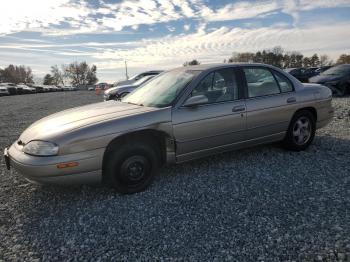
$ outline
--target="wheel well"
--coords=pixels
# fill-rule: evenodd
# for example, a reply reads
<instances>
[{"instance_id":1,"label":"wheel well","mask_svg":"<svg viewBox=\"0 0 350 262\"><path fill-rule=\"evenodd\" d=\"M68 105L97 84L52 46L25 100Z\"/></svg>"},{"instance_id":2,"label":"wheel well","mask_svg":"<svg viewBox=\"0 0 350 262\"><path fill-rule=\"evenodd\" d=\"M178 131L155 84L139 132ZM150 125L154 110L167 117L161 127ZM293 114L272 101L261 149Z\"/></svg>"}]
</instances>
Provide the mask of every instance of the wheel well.
<instances>
[{"instance_id":1,"label":"wheel well","mask_svg":"<svg viewBox=\"0 0 350 262\"><path fill-rule=\"evenodd\" d=\"M126 143L129 141L141 140L146 141L154 141L157 146L158 147L161 159L161 165L163 165L166 161L166 137L169 137L166 133L161 131L149 129L145 130L141 130L125 134L117 137L110 142L106 148L103 158L102 169L104 169L105 160L107 155L108 151L117 146Z\"/></svg>"},{"instance_id":2,"label":"wheel well","mask_svg":"<svg viewBox=\"0 0 350 262\"><path fill-rule=\"evenodd\" d=\"M317 120L317 112L315 108L313 107L304 107L306 108L301 108L296 111L295 114L300 111L305 110L306 110L312 113L315 119L316 122Z\"/></svg>"}]
</instances>

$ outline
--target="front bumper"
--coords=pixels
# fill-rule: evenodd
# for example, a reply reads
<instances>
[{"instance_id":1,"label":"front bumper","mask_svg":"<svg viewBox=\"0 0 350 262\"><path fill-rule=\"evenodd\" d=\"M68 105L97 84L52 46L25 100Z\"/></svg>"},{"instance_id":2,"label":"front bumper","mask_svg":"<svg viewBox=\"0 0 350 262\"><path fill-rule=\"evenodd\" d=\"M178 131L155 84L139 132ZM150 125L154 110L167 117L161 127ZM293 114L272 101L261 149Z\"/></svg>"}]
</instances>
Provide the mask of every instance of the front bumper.
<instances>
[{"instance_id":1,"label":"front bumper","mask_svg":"<svg viewBox=\"0 0 350 262\"><path fill-rule=\"evenodd\" d=\"M43 157L31 156L24 153L13 144L10 148L4 150L4 157L6 165L8 169L12 168L25 177L28 181L44 184L57 184L62 185L85 184L100 183L102 180L102 161L104 149L100 149L61 156ZM78 162L77 166L62 168L58 168L58 164L68 163L71 162Z\"/></svg>"}]
</instances>

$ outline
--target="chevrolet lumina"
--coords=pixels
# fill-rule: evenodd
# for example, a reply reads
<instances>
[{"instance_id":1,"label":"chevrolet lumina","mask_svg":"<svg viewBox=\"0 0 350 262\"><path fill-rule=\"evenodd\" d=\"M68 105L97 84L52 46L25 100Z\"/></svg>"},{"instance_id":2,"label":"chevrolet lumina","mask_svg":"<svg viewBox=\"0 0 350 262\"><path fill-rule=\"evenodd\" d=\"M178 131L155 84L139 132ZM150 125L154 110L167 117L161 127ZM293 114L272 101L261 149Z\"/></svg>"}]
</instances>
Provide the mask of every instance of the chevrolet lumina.
<instances>
[{"instance_id":1,"label":"chevrolet lumina","mask_svg":"<svg viewBox=\"0 0 350 262\"><path fill-rule=\"evenodd\" d=\"M63 111L44 118L29 126L4 154L8 168L12 167L29 180L41 183L64 184L103 182L116 188L121 193L131 193L141 191L150 185L158 170L164 164L179 163L226 151L279 141L289 150L299 151L307 148L313 140L316 129L323 127L332 120L333 110L331 105L332 95L330 88L316 84L303 84L292 76L277 68L261 64L221 64L219 65L204 65L179 68L163 73L119 101L111 101L88 105Z\"/></svg>"}]
</instances>

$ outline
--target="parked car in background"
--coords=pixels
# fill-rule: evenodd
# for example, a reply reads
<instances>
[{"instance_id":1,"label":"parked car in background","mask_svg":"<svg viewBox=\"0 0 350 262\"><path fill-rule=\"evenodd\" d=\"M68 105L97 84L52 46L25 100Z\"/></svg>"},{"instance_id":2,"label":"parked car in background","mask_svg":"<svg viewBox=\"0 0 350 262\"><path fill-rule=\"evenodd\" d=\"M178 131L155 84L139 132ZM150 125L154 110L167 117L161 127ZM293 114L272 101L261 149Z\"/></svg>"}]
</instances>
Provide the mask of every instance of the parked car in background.
<instances>
[{"instance_id":1,"label":"parked car in background","mask_svg":"<svg viewBox=\"0 0 350 262\"><path fill-rule=\"evenodd\" d=\"M305 83L309 82L309 78L318 74L316 71L319 68L315 67L310 67L312 68L289 68L285 69L286 72L292 75L300 81Z\"/></svg>"},{"instance_id":2,"label":"parked car in background","mask_svg":"<svg viewBox=\"0 0 350 262\"><path fill-rule=\"evenodd\" d=\"M25 93L22 86L16 85L15 86L16 90L16 94L19 95L21 95Z\"/></svg>"},{"instance_id":3,"label":"parked car in background","mask_svg":"<svg viewBox=\"0 0 350 262\"><path fill-rule=\"evenodd\" d=\"M104 101L121 99L123 97L130 93L139 87L151 80L155 75L147 75L149 76L145 76L140 79L132 84L128 85L119 86L110 88L108 90L104 91Z\"/></svg>"},{"instance_id":4,"label":"parked car in background","mask_svg":"<svg viewBox=\"0 0 350 262\"><path fill-rule=\"evenodd\" d=\"M44 85L42 86L43 88L43 92L50 92L50 86L48 85Z\"/></svg>"},{"instance_id":5,"label":"parked car in background","mask_svg":"<svg viewBox=\"0 0 350 262\"><path fill-rule=\"evenodd\" d=\"M329 88L316 84L303 84L278 68L268 65L248 64L226 64L183 67L168 71L148 82L121 100L98 103L63 111L41 119L26 129L4 154L7 167L12 167L31 181L42 183L61 184L88 183L102 181L123 193L132 193L144 190L153 180L162 164L179 163L226 151L281 141L285 148L296 151L304 150L312 143L316 130L328 124L333 119L332 94Z\"/></svg>"},{"instance_id":6,"label":"parked car in background","mask_svg":"<svg viewBox=\"0 0 350 262\"><path fill-rule=\"evenodd\" d=\"M5 96L10 95L10 93L7 86L3 85L0 85L0 96Z\"/></svg>"},{"instance_id":7,"label":"parked car in background","mask_svg":"<svg viewBox=\"0 0 350 262\"><path fill-rule=\"evenodd\" d=\"M331 68L333 66L324 66L317 68L315 72L318 74L316 75L318 75Z\"/></svg>"},{"instance_id":8,"label":"parked car in background","mask_svg":"<svg viewBox=\"0 0 350 262\"><path fill-rule=\"evenodd\" d=\"M92 87L88 87L88 91L95 91L95 87L91 86Z\"/></svg>"},{"instance_id":9,"label":"parked car in background","mask_svg":"<svg viewBox=\"0 0 350 262\"><path fill-rule=\"evenodd\" d=\"M97 95L98 95L104 92L104 90L106 90L110 88L111 86L109 84L105 83L100 83L96 85L95 90Z\"/></svg>"},{"instance_id":10,"label":"parked car in background","mask_svg":"<svg viewBox=\"0 0 350 262\"><path fill-rule=\"evenodd\" d=\"M313 77L310 79L310 83L316 83L324 85L330 88L335 93L338 95L343 96L347 94L350 90L350 64L344 64L342 65L334 66L320 74L320 75Z\"/></svg>"},{"instance_id":11,"label":"parked car in background","mask_svg":"<svg viewBox=\"0 0 350 262\"><path fill-rule=\"evenodd\" d=\"M35 88L37 94L38 93L43 93L44 92L43 87L44 86L33 84L31 85L30 86L30 87Z\"/></svg>"},{"instance_id":12,"label":"parked car in background","mask_svg":"<svg viewBox=\"0 0 350 262\"><path fill-rule=\"evenodd\" d=\"M22 89L22 93L25 94L31 94L36 93L36 89L27 85L23 84L19 84L15 87Z\"/></svg>"},{"instance_id":13,"label":"parked car in background","mask_svg":"<svg viewBox=\"0 0 350 262\"><path fill-rule=\"evenodd\" d=\"M2 87L6 88L9 93L9 95L16 95L17 93L16 85L12 83L0 83L0 87Z\"/></svg>"},{"instance_id":14,"label":"parked car in background","mask_svg":"<svg viewBox=\"0 0 350 262\"><path fill-rule=\"evenodd\" d=\"M113 84L113 88L114 87L125 85L129 85L132 84L142 78L146 76L152 75L154 76L159 74L163 72L162 70L151 70L153 71L148 71L135 75L127 80L119 81Z\"/></svg>"},{"instance_id":15,"label":"parked car in background","mask_svg":"<svg viewBox=\"0 0 350 262\"><path fill-rule=\"evenodd\" d=\"M76 87L72 86L64 86L62 87L63 91L75 91L78 89Z\"/></svg>"}]
</instances>

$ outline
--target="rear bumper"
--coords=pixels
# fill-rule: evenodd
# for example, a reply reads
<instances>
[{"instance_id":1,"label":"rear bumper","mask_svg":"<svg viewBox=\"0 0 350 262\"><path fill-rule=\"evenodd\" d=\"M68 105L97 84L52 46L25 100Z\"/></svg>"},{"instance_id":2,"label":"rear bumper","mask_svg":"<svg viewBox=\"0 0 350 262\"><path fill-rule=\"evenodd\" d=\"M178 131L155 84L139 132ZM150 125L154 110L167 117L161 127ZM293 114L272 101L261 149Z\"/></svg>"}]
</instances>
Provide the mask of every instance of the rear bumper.
<instances>
[{"instance_id":1,"label":"rear bumper","mask_svg":"<svg viewBox=\"0 0 350 262\"><path fill-rule=\"evenodd\" d=\"M5 149L4 154L5 162L8 169L13 168L24 177L31 182L43 184L71 185L80 184L89 184L100 183L102 180L102 161L104 149L98 149L81 153L70 154L64 156L42 157L29 156L16 148L13 144L9 149ZM58 168L57 164L67 163L70 162L77 162L78 166L63 168Z\"/></svg>"},{"instance_id":2,"label":"rear bumper","mask_svg":"<svg viewBox=\"0 0 350 262\"><path fill-rule=\"evenodd\" d=\"M322 109L323 113L320 117L320 120L317 121L316 126L317 129L321 128L327 125L332 121L334 114L334 108L332 107L330 108L328 108L323 110Z\"/></svg>"}]
</instances>

